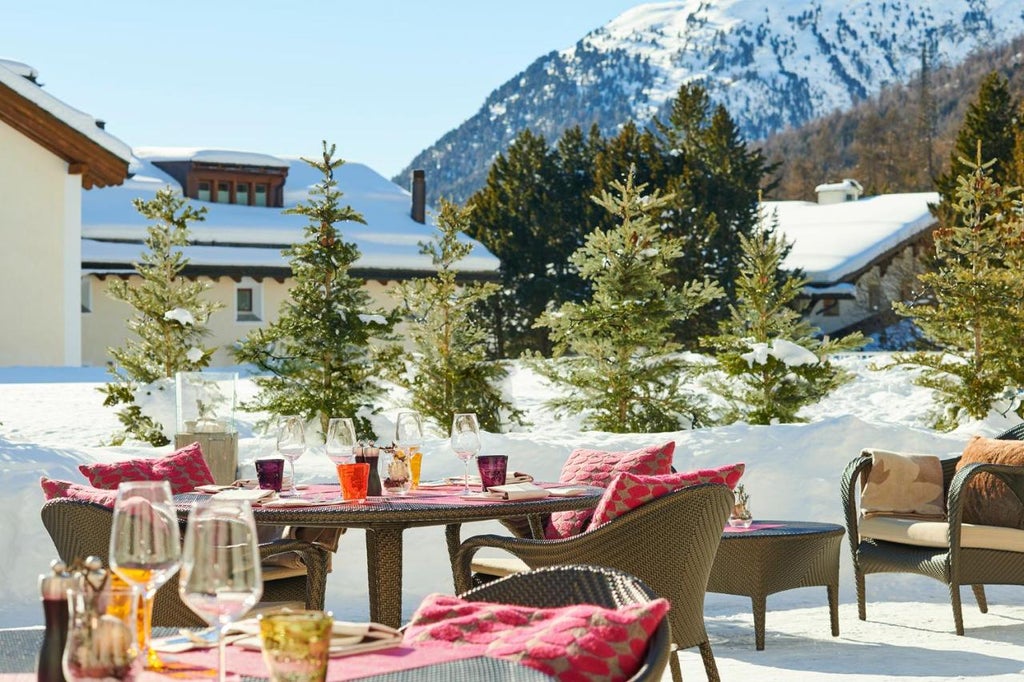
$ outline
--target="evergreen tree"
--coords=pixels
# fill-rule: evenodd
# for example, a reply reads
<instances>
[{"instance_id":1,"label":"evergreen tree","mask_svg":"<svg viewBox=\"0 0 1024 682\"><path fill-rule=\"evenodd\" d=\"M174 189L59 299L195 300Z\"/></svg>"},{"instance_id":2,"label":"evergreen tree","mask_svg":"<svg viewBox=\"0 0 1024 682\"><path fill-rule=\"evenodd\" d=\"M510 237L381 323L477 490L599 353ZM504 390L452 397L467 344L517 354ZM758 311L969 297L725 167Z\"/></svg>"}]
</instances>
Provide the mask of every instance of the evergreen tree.
<instances>
[{"instance_id":1,"label":"evergreen tree","mask_svg":"<svg viewBox=\"0 0 1024 682\"><path fill-rule=\"evenodd\" d=\"M722 106L712 107L706 91L699 84L693 83L681 87L670 109L666 122L656 121L658 154L662 157L663 171L652 180L652 185L673 194L675 199L666 216L670 234L683 240L681 257L675 265L675 283L708 277L717 282L726 292L726 298L712 304L701 319L675 329L681 339L695 339L699 335L713 332L716 322L728 315L727 304L735 300L735 283L741 257L739 235L751 235L756 225L758 193L765 178L775 168L768 165L760 151L748 149L727 111Z\"/></svg>"},{"instance_id":2,"label":"evergreen tree","mask_svg":"<svg viewBox=\"0 0 1024 682\"><path fill-rule=\"evenodd\" d=\"M912 318L927 339L941 350L936 353L919 352L894 356L894 364L922 369L915 383L935 390L939 407L934 420L935 428L950 430L966 418L983 419L1006 394L1016 395L1024 385L1024 346L1021 342L1021 330L1024 326L1024 299L1021 295L1020 273L1024 267L1024 227L1020 203L1012 200L1018 188L1006 189L994 179L995 159L982 163L981 146L978 142L975 163L961 157L958 164L971 170L969 174L959 176L953 211L955 223L935 230L936 269L920 275L920 280L930 292L930 299L916 305L894 303L897 313ZM1013 411L1024 418L1024 407L1017 403Z\"/></svg>"},{"instance_id":3,"label":"evergreen tree","mask_svg":"<svg viewBox=\"0 0 1024 682\"><path fill-rule=\"evenodd\" d=\"M995 183L1003 187L1011 186L1014 175L1013 154L1017 136L1024 132L1024 122L1018 116L1019 104L1010 93L1007 80L996 72L991 72L981 83L977 96L969 105L951 153L950 168L936 180L936 187L940 194L940 203L934 210L942 226L953 225L959 218L955 206L959 196L959 177L973 174L974 168L970 161L975 155L976 146L980 143L987 157L993 161L988 174Z\"/></svg>"},{"instance_id":4,"label":"evergreen tree","mask_svg":"<svg viewBox=\"0 0 1024 682\"><path fill-rule=\"evenodd\" d=\"M504 399L497 384L507 376L507 370L501 363L487 361L487 329L476 313L478 305L497 292L498 285L491 283L458 283L457 263L468 255L473 247L457 238L467 228L469 211L442 199L437 219L440 235L429 243L421 245L421 252L430 256L437 272L434 277L404 281L397 290L411 319L407 334L415 348L414 353L406 356L404 369L394 374L395 382L409 390L413 409L427 416L443 429L447 429L455 412L476 412L482 429L499 433L507 420L521 422L522 414Z\"/></svg>"},{"instance_id":5,"label":"evergreen tree","mask_svg":"<svg viewBox=\"0 0 1024 682\"><path fill-rule=\"evenodd\" d=\"M471 197L468 203L472 208L467 233L479 241L501 261L502 288L490 301L497 355L503 357L515 355L529 348L549 353L550 345L545 331L531 329L532 322L555 293L556 283L548 266L565 260L566 254L560 258L551 241L561 238L556 227L556 204L551 197L555 171L552 153L543 137L526 130L515 138L505 154L499 155L491 166L485 187Z\"/></svg>"},{"instance_id":6,"label":"evergreen tree","mask_svg":"<svg viewBox=\"0 0 1024 682\"><path fill-rule=\"evenodd\" d=\"M848 380L849 376L831 363L827 356L836 351L853 349L863 344L863 338L858 332L839 340L821 340L817 338L818 330L802 319L794 304L807 282L802 278L783 272L780 267L789 247L774 229L757 229L752 236L740 235L742 257L736 285L737 303L729 306L730 317L719 324L719 333L702 341L714 351L718 365L707 368L722 370L726 379L714 383L713 390L724 398L728 407L723 419L725 423L744 421L751 424L789 423L803 421L796 415L802 407L818 402L838 386Z\"/></svg>"},{"instance_id":7,"label":"evergreen tree","mask_svg":"<svg viewBox=\"0 0 1024 682\"><path fill-rule=\"evenodd\" d=\"M345 161L334 158L335 146L323 143L322 161L303 159L322 173L324 179L310 190L310 199L284 212L306 216L310 220L304 231L304 241L286 248L294 281L277 320L264 328L253 330L234 352L238 361L255 365L263 374L253 378L260 391L253 401L242 405L243 409L268 411L277 415L297 414L308 420L317 419L324 434L330 417L352 415L356 420L360 437L374 437L368 419L356 414L361 410L373 410L374 400L383 392L376 380L396 352L391 342L397 313L371 309L371 299L362 281L350 275L350 267L361 256L355 243L346 242L335 225L340 222L366 223L362 216L348 205L340 206L341 193L333 174Z\"/></svg>"},{"instance_id":8,"label":"evergreen tree","mask_svg":"<svg viewBox=\"0 0 1024 682\"><path fill-rule=\"evenodd\" d=\"M189 223L204 220L205 207L195 211L186 200L169 187L158 191L153 200L134 199L133 205L140 214L154 223L148 229L141 261L133 266L141 281L138 285L119 279L111 280L108 290L110 296L129 305L135 311L126 324L135 338L129 338L122 347L109 349L112 361L108 371L115 379L100 389L105 395L104 406L124 406L117 414L125 429L112 437L112 443L119 446L130 436L157 446L169 443L163 426L144 413L136 398L137 391L167 390L168 382L180 371L197 371L208 365L215 349L200 346L201 339L209 333L207 325L210 314L222 306L203 299L202 294L209 288L209 284L180 277L188 262L181 250L189 241Z\"/></svg>"},{"instance_id":9,"label":"evergreen tree","mask_svg":"<svg viewBox=\"0 0 1024 682\"><path fill-rule=\"evenodd\" d=\"M589 301L566 303L541 315L536 325L550 328L557 360L533 363L539 373L567 390L548 405L556 410L583 414L586 427L615 432L646 432L678 429L683 420L698 424L703 414L699 398L683 388L687 367L676 352L681 347L672 340L671 321L689 318L723 292L712 281L691 281L680 287L665 283L680 252L680 240L665 236L659 219L672 200L656 191L644 195L645 185L636 185L633 171L624 182L611 181L612 194L605 189L594 201L617 218L619 223L613 230L594 229L570 259L593 290Z\"/></svg>"}]
</instances>

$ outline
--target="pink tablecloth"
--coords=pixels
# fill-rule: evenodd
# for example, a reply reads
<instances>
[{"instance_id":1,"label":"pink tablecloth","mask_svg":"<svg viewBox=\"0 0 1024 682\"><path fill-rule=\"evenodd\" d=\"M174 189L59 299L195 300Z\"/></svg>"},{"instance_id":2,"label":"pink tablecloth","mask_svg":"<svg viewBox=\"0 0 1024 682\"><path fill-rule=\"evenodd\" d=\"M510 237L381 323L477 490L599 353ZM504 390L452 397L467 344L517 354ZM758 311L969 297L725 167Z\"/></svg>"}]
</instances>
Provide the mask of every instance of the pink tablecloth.
<instances>
[{"instance_id":1,"label":"pink tablecloth","mask_svg":"<svg viewBox=\"0 0 1024 682\"><path fill-rule=\"evenodd\" d=\"M328 663L327 682L338 682L378 674L387 673L478 656L482 653L475 647L448 648L399 646L391 649L349 656L332 657ZM196 670L197 676L200 671L215 669L217 664L217 650L213 648L177 654L162 654L161 658L173 666L179 668L177 675L148 674L143 677L143 682L161 682L171 679L182 679L181 673L189 669ZM263 661L261 652L229 646L227 650L227 667L230 672L239 675L258 677L267 677L268 673ZM5 678L0 678L0 682L8 682Z\"/></svg>"}]
</instances>

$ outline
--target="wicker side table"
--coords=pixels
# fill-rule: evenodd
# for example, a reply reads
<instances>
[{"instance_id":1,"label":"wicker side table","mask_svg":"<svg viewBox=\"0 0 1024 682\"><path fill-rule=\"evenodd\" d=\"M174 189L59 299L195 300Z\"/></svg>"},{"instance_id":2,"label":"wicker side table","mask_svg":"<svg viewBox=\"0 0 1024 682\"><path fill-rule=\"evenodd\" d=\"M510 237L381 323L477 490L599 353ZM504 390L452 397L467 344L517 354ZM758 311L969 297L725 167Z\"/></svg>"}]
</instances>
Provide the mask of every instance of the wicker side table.
<instances>
[{"instance_id":1,"label":"wicker side table","mask_svg":"<svg viewBox=\"0 0 1024 682\"><path fill-rule=\"evenodd\" d=\"M811 586L825 586L827 590L832 636L839 635L838 600L839 550L844 528L834 524L807 522L762 520L757 522L749 529L724 532L713 566L707 590L713 592L751 597L754 619L756 650L764 650L766 599L768 595L795 588Z\"/></svg>"}]
</instances>

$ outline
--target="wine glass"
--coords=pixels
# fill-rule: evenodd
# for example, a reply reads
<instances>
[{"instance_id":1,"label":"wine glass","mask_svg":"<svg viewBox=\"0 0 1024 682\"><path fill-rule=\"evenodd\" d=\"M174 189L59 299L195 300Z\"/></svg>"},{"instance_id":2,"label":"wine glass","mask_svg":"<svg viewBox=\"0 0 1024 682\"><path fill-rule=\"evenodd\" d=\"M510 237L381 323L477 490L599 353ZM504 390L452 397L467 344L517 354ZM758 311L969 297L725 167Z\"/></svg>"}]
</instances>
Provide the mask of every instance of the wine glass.
<instances>
[{"instance_id":1,"label":"wine glass","mask_svg":"<svg viewBox=\"0 0 1024 682\"><path fill-rule=\"evenodd\" d=\"M219 654L218 679L223 682L226 676L224 629L227 625L240 619L258 602L263 592L263 586L256 528L250 504L244 500L223 500L207 499L191 509L185 534L179 589L180 598L189 608L212 626L217 634Z\"/></svg>"},{"instance_id":2,"label":"wine glass","mask_svg":"<svg viewBox=\"0 0 1024 682\"><path fill-rule=\"evenodd\" d=\"M298 493L295 484L295 478L294 461L300 457L305 450L305 424L300 416L282 416L278 423L277 440L277 451L289 464L291 476L288 491L280 493L282 497L297 497Z\"/></svg>"},{"instance_id":3,"label":"wine glass","mask_svg":"<svg viewBox=\"0 0 1024 682\"><path fill-rule=\"evenodd\" d=\"M468 481L469 475L469 463L481 449L478 420L475 413L458 413L454 415L451 432L451 446L457 457L463 461L465 466L464 485L463 495L470 492Z\"/></svg>"},{"instance_id":4,"label":"wine glass","mask_svg":"<svg viewBox=\"0 0 1024 682\"><path fill-rule=\"evenodd\" d=\"M354 462L354 448L357 444L356 432L353 419L336 417L329 419L324 448L325 454L336 467L338 464Z\"/></svg>"},{"instance_id":5,"label":"wine glass","mask_svg":"<svg viewBox=\"0 0 1024 682\"><path fill-rule=\"evenodd\" d=\"M179 567L181 554L180 533L169 481L149 481L123 482L118 487L113 511L109 553L110 567L121 579L143 594L143 613L139 638L141 647L146 653L147 668L159 670L163 665L156 653L150 648L153 600L159 587L172 577Z\"/></svg>"},{"instance_id":6,"label":"wine glass","mask_svg":"<svg viewBox=\"0 0 1024 682\"><path fill-rule=\"evenodd\" d=\"M396 448L404 452L409 463L412 477L411 489L418 489L419 485L422 457L423 430L421 417L418 413L411 411L399 412L396 418L395 441Z\"/></svg>"}]
</instances>

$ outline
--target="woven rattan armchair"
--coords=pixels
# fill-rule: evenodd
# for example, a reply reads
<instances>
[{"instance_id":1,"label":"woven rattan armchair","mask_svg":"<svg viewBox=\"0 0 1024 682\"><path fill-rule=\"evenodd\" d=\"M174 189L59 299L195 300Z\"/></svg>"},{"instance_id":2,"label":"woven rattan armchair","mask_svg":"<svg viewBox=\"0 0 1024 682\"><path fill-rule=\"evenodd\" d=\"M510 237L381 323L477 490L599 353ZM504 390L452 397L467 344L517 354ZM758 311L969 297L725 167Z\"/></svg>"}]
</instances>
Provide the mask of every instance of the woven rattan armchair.
<instances>
[{"instance_id":1,"label":"woven rattan armchair","mask_svg":"<svg viewBox=\"0 0 1024 682\"><path fill-rule=\"evenodd\" d=\"M499 548L516 556L531 568L582 563L614 568L636 576L671 604L669 615L673 644L676 649L699 647L708 679L715 682L720 679L705 627L703 615L704 597L714 558L734 500L732 491L724 484L703 484L677 490L639 506L599 527L565 539L547 540L484 535L467 538L456 552L453 565L457 592L471 587L473 555L482 547ZM682 678L677 655L669 658L673 679L679 682Z\"/></svg>"},{"instance_id":2,"label":"woven rattan armchair","mask_svg":"<svg viewBox=\"0 0 1024 682\"><path fill-rule=\"evenodd\" d=\"M510 604L540 608L562 607L577 604L592 604L608 608L615 608L630 604L646 603L658 598L652 589L636 577L618 570L590 565L566 565L533 570L508 576L485 584L459 595L468 600ZM660 680L663 672L668 663L672 644L669 619L662 621L649 642L643 665L629 680L633 682Z\"/></svg>"},{"instance_id":3,"label":"woven rattan armchair","mask_svg":"<svg viewBox=\"0 0 1024 682\"><path fill-rule=\"evenodd\" d=\"M946 584L950 594L956 634L964 635L960 589L961 585L970 585L981 612L988 613L984 584L1005 584L1024 585L1024 552L961 546L962 516L962 492L970 479L980 473L987 472L998 476L1024 503L1024 468L990 464L971 464L956 472L959 457L941 460L948 525L948 544L943 547L928 547L860 537L858 529L860 481L865 480L872 465L871 457L859 456L848 464L842 476L841 491L855 575L859 618L866 621L865 575L877 573L909 573L930 577ZM996 437L1005 440L1024 440L1024 423Z\"/></svg>"},{"instance_id":4,"label":"woven rattan armchair","mask_svg":"<svg viewBox=\"0 0 1024 682\"><path fill-rule=\"evenodd\" d=\"M52 540L62 561L68 562L91 555L100 557L107 565L112 521L112 510L99 504L64 498L56 498L44 502L41 512L42 521ZM322 609L325 597L328 555L326 550L319 546L298 540L278 540L260 545L261 560L287 552L296 552L305 566L305 571L266 571L262 602L302 602L310 609ZM183 603L178 596L178 576L176 575L158 590L154 605L153 624L157 626L206 626L205 622ZM275 572L284 576L275 580Z\"/></svg>"}]
</instances>

